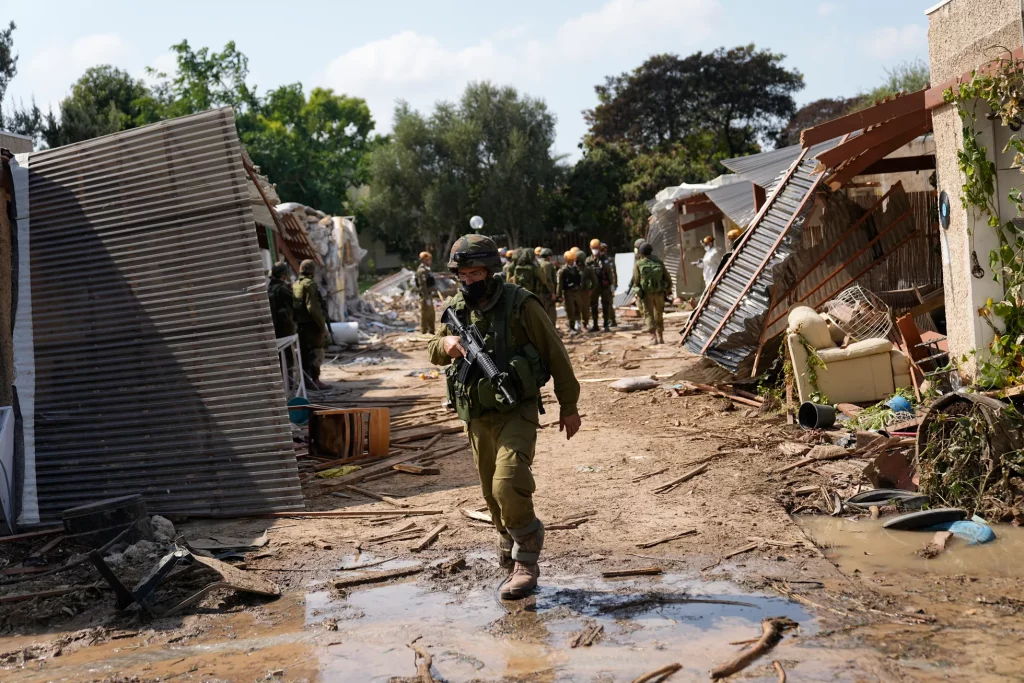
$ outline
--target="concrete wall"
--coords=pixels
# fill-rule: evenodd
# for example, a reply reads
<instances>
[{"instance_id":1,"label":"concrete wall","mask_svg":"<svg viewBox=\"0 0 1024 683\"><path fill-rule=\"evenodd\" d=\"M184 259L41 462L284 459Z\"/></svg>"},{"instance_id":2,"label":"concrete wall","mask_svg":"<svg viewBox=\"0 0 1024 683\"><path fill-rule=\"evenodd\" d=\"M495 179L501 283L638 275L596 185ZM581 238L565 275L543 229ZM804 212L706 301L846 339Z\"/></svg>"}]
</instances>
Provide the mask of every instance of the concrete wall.
<instances>
[{"instance_id":1,"label":"concrete wall","mask_svg":"<svg viewBox=\"0 0 1024 683\"><path fill-rule=\"evenodd\" d=\"M29 153L33 151L33 143L32 138L7 131L0 130L0 147L8 150L13 154Z\"/></svg>"},{"instance_id":2,"label":"concrete wall","mask_svg":"<svg viewBox=\"0 0 1024 683\"><path fill-rule=\"evenodd\" d=\"M1002 287L993 281L988 266L988 254L997 244L996 234L987 225L987 217L963 209L960 200L961 175L957 165L957 153L962 147L962 125L957 111L951 105L943 105L932 111L936 150L938 190L948 192L951 206L950 226L941 235L947 328L951 355L955 360L977 348L982 354L993 338L992 330L976 313L989 297L1002 298ZM951 0L929 14L929 51L932 83L937 84L959 76L999 56L1004 50L996 45L1011 49L1022 45L1020 0ZM986 147L1000 170L996 196L1003 199L1011 187L1024 185L1024 178L1003 159L999 158L1002 145L997 143L997 136L1004 135L1000 124L986 121L987 106L981 105L978 110L979 143ZM972 377L977 366L971 359L960 367L965 376ZM971 275L973 255L985 274L979 279ZM1013 216L1016 212L1004 214L1003 221Z\"/></svg>"}]
</instances>

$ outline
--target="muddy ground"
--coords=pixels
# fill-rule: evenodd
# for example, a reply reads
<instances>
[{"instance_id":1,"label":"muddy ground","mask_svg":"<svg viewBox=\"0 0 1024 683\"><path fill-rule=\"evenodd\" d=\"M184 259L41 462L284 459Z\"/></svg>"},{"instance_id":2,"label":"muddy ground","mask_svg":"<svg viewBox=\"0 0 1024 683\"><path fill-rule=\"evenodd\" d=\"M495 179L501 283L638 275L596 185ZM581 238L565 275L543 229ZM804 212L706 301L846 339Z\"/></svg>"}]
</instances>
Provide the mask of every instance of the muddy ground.
<instances>
[{"instance_id":1,"label":"muddy ground","mask_svg":"<svg viewBox=\"0 0 1024 683\"><path fill-rule=\"evenodd\" d=\"M267 530L268 544L245 554L245 568L277 583L284 594L275 600L218 591L174 618L153 618L133 608L118 613L112 593L90 566L57 579L0 587L0 596L60 585L83 587L71 595L0 606L0 677L5 681L364 681L419 680L411 642L433 657L432 676L445 681L628 681L674 661L684 668L668 680L706 680L708 670L731 659L759 634L763 617L786 616L800 624L773 652L733 677L740 680L777 681L776 660L792 681L1024 680L1024 562L1024 536L1015 529L997 528L998 541L982 548L956 543L934 560L915 555L931 535L883 532L875 520L787 514L801 503L794 489L822 483L851 494L860 483L861 462L840 460L783 474L774 471L800 458L778 448L808 438L779 417L703 394L680 396L659 389L622 395L608 389L608 377L698 375L700 364L675 345L646 347L647 336L621 327L618 333L591 334L567 341L582 387L583 430L570 443L551 425L540 432L535 464L537 512L550 527L585 518L576 527L548 531L539 595L518 603L501 603L494 595L503 576L493 556L493 531L461 513L482 507L468 446L437 461L440 476L398 474L359 485L418 509L442 510L440 516L383 519L293 519L178 522L177 532L187 539L221 535L257 537ZM325 399L337 404L364 396L423 396L425 406L442 400L442 379L420 379L417 370L429 370L421 338L391 334L385 348L337 358L324 372L337 391ZM396 510L388 504L362 497L319 478L305 485L309 510ZM413 521L422 533L441 522L448 524L435 543L417 554L409 549L416 540L372 541ZM337 589L339 579L420 565L424 572L388 583ZM659 576L604 579L601 572L650 567L663 569ZM7 564L17 564L45 540L2 550ZM664 494L653 490L706 462L708 469ZM434 453L466 441L455 432L434 443ZM688 529L694 533L645 549L637 546ZM570 647L575 635L599 630L590 646ZM55 562L64 562L74 550L57 548ZM541 421L557 422L557 405ZM433 426L458 424L431 416ZM363 572L353 567L388 560Z\"/></svg>"}]
</instances>

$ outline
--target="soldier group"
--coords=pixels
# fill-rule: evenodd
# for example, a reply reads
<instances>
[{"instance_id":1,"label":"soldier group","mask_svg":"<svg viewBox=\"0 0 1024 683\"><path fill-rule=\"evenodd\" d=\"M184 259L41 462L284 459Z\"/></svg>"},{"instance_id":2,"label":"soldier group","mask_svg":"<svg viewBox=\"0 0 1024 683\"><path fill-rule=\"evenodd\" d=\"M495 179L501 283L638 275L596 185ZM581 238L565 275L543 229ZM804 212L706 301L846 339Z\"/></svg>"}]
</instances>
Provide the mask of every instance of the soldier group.
<instances>
[{"instance_id":1,"label":"soldier group","mask_svg":"<svg viewBox=\"0 0 1024 683\"><path fill-rule=\"evenodd\" d=\"M320 381L321 366L324 358L324 347L329 336L323 298L314 279L316 264L311 260L304 260L300 265L299 279L290 286L287 281L289 267L281 262L272 268L268 289L272 319L276 337L280 338L298 334L299 340L301 364L304 373L313 386L322 390L330 387ZM293 361L289 353L287 359L290 365Z\"/></svg>"}]
</instances>

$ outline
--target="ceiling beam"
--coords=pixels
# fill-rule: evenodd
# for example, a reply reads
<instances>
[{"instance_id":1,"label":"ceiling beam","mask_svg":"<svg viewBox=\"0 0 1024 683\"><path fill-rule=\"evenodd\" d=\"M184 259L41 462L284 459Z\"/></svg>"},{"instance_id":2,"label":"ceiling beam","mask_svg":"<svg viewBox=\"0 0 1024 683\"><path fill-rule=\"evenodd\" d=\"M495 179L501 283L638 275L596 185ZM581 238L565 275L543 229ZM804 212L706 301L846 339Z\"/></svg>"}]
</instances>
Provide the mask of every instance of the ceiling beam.
<instances>
[{"instance_id":1,"label":"ceiling beam","mask_svg":"<svg viewBox=\"0 0 1024 683\"><path fill-rule=\"evenodd\" d=\"M827 171L836 169L843 163L858 156L871 149L880 143L902 132L918 126L925 121L930 122L930 114L923 109L919 109L881 124L862 134L817 155L817 159L821 164L820 169Z\"/></svg>"},{"instance_id":2,"label":"ceiling beam","mask_svg":"<svg viewBox=\"0 0 1024 683\"><path fill-rule=\"evenodd\" d=\"M881 142L856 158L849 161L836 171L828 181L829 188L833 191L837 190L879 160L920 136L932 131L932 122L931 117L927 116L925 121L890 138Z\"/></svg>"},{"instance_id":3,"label":"ceiling beam","mask_svg":"<svg viewBox=\"0 0 1024 683\"><path fill-rule=\"evenodd\" d=\"M867 175L935 170L936 166L935 155L925 155L883 158L862 171L860 175Z\"/></svg>"},{"instance_id":4,"label":"ceiling beam","mask_svg":"<svg viewBox=\"0 0 1024 683\"><path fill-rule=\"evenodd\" d=\"M848 134L921 109L925 107L925 90L920 90L885 101L863 110L803 130L801 134L801 145L805 148L830 140L844 134Z\"/></svg>"},{"instance_id":5,"label":"ceiling beam","mask_svg":"<svg viewBox=\"0 0 1024 683\"><path fill-rule=\"evenodd\" d=\"M684 232L692 230L723 219L724 215L720 210L716 212L700 217L693 221L689 222L680 222L680 229Z\"/></svg>"}]
</instances>

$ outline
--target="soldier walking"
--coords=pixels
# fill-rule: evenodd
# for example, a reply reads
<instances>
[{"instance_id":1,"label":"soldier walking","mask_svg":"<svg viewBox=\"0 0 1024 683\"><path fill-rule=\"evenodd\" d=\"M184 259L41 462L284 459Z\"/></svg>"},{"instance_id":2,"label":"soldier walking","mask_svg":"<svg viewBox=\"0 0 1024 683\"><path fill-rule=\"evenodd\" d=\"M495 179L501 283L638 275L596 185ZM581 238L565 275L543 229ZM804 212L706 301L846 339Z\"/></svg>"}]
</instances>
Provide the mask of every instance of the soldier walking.
<instances>
[{"instance_id":1,"label":"soldier walking","mask_svg":"<svg viewBox=\"0 0 1024 683\"><path fill-rule=\"evenodd\" d=\"M645 309L645 316L652 344L664 344L664 327L663 316L665 293L671 290L671 280L664 266L658 261L652 259L653 249L651 244L644 242L639 249L640 258L634 266L633 279L644 301Z\"/></svg>"},{"instance_id":2,"label":"soldier walking","mask_svg":"<svg viewBox=\"0 0 1024 683\"><path fill-rule=\"evenodd\" d=\"M611 311L613 300L613 290L612 269L607 260L602 256L600 248L601 244L599 240L593 239L590 244L591 248L591 256L586 258L585 265L593 273L595 285L590 295L589 306L593 321L590 331L594 332L598 331L598 303L600 302L604 320L604 330L609 332L611 323Z\"/></svg>"},{"instance_id":3,"label":"soldier walking","mask_svg":"<svg viewBox=\"0 0 1024 683\"><path fill-rule=\"evenodd\" d=\"M579 333L579 305L583 292L583 279L582 274L575 264L576 254L571 250L564 253L565 265L557 272L557 286L556 295L563 300L567 321L567 326L570 336Z\"/></svg>"},{"instance_id":4,"label":"soldier walking","mask_svg":"<svg viewBox=\"0 0 1024 683\"><path fill-rule=\"evenodd\" d=\"M552 250L548 248L539 248L539 264L547 284L545 295L541 297L543 305L551 321L552 325L557 327L556 323L557 319L557 307L556 303L558 295L557 271L555 266L552 262Z\"/></svg>"},{"instance_id":5,"label":"soldier walking","mask_svg":"<svg viewBox=\"0 0 1024 683\"><path fill-rule=\"evenodd\" d=\"M321 295L314 279L315 271L315 262L307 259L300 263L300 279L292 285L295 302L295 318L298 330L301 358L304 370L316 388L323 390L330 387L319 380L324 354L324 346L327 336L326 319L324 315Z\"/></svg>"},{"instance_id":6,"label":"soldier walking","mask_svg":"<svg viewBox=\"0 0 1024 683\"><path fill-rule=\"evenodd\" d=\"M607 244L602 242L600 246L601 252L601 256L605 261L609 268L611 273L611 284L609 296L609 309L611 322L610 327L617 327L616 312L614 301L615 294L618 284L617 270L614 259L609 253L609 249Z\"/></svg>"},{"instance_id":7,"label":"soldier walking","mask_svg":"<svg viewBox=\"0 0 1024 683\"><path fill-rule=\"evenodd\" d=\"M534 512L533 497L536 487L532 469L539 421L540 389L551 377L554 381L554 392L560 406L560 428L570 440L579 430L581 422L577 407L580 389L564 346L537 298L524 289L494 276L502 269L497 248L492 239L479 235L467 235L454 242L448 266L462 282L459 292L446 304L465 326L476 326L496 367L510 376L516 399L510 405L475 364L461 384L458 376L466 355L460 339L443 324L427 347L431 363L451 366L446 373L449 399L466 426L484 497L498 533L499 562L511 572L499 590L503 599L524 598L536 588L539 572L538 562L544 541L544 526Z\"/></svg>"},{"instance_id":8,"label":"soldier walking","mask_svg":"<svg viewBox=\"0 0 1024 683\"><path fill-rule=\"evenodd\" d=\"M435 311L433 303L436 281L431 271L432 257L429 252L424 251L419 254L420 263L415 274L415 281L421 304L420 318L420 332L424 334L435 334Z\"/></svg>"}]
</instances>

